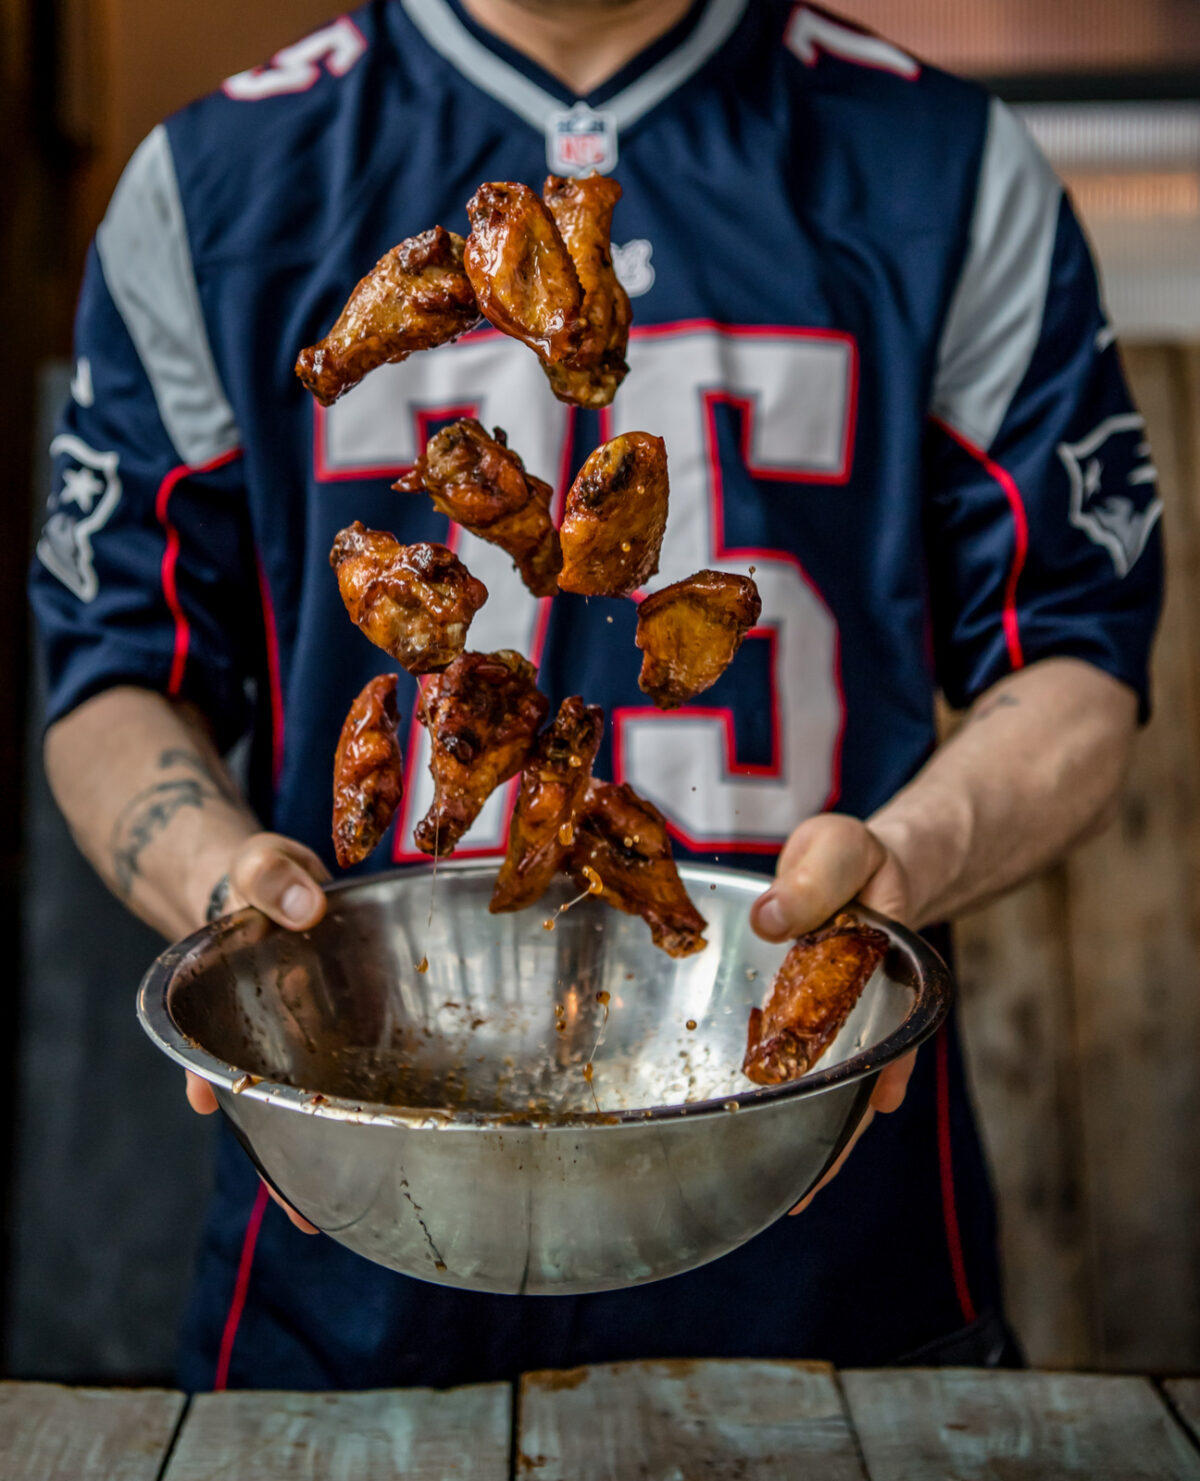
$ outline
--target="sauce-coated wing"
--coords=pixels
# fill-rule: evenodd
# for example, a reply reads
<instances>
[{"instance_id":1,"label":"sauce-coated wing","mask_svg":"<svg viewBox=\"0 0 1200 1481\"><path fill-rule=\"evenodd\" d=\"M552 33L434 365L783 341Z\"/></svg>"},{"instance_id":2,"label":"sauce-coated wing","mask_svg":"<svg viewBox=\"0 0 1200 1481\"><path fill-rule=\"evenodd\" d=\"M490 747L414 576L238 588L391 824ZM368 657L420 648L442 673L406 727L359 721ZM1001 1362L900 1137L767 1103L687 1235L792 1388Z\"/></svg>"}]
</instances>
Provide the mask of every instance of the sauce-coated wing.
<instances>
[{"instance_id":1,"label":"sauce-coated wing","mask_svg":"<svg viewBox=\"0 0 1200 1481\"><path fill-rule=\"evenodd\" d=\"M591 884L583 872L585 864L595 871L602 883L601 898L625 913L640 915L650 927L654 943L673 957L684 957L704 949L707 943L703 936L706 923L689 898L675 864L662 814L628 786L592 780L576 821L574 842L568 868L582 889Z\"/></svg>"},{"instance_id":2,"label":"sauce-coated wing","mask_svg":"<svg viewBox=\"0 0 1200 1481\"><path fill-rule=\"evenodd\" d=\"M439 226L399 243L360 281L329 334L317 344L301 351L295 372L322 405L329 406L379 365L405 360L411 353L452 341L480 321L480 310L463 265L464 239Z\"/></svg>"},{"instance_id":3,"label":"sauce-coated wing","mask_svg":"<svg viewBox=\"0 0 1200 1481\"><path fill-rule=\"evenodd\" d=\"M374 643L398 661L409 673L420 674L443 669L462 653L470 623L487 598L487 590L446 546L422 542L404 547L388 532L368 530L357 521L337 534L330 557L348 613L362 632Z\"/></svg>"},{"instance_id":4,"label":"sauce-coated wing","mask_svg":"<svg viewBox=\"0 0 1200 1481\"><path fill-rule=\"evenodd\" d=\"M663 710L676 709L712 686L731 663L747 633L757 624L762 610L757 585L749 578L705 569L646 597L639 605L636 644L645 653L638 686Z\"/></svg>"},{"instance_id":5,"label":"sauce-coated wing","mask_svg":"<svg viewBox=\"0 0 1200 1481\"><path fill-rule=\"evenodd\" d=\"M548 699L537 690L534 666L516 652L503 650L489 654L467 652L423 686L417 717L430 734L434 802L414 832L417 849L441 857L452 853L494 789L517 773L526 762L549 709Z\"/></svg>"},{"instance_id":6,"label":"sauce-coated wing","mask_svg":"<svg viewBox=\"0 0 1200 1481\"><path fill-rule=\"evenodd\" d=\"M381 841L403 797L403 760L397 733L399 719L396 706L397 677L387 673L371 680L354 701L343 725L335 757L333 797L333 838L338 864L344 869L365 859Z\"/></svg>"},{"instance_id":7,"label":"sauce-coated wing","mask_svg":"<svg viewBox=\"0 0 1200 1481\"><path fill-rule=\"evenodd\" d=\"M580 696L564 699L553 725L539 737L537 748L522 773L520 791L512 819L506 856L501 866L489 910L496 913L519 910L538 901L569 854L575 838L576 816L591 778L591 769L603 735L604 715L602 708L585 706Z\"/></svg>"},{"instance_id":8,"label":"sauce-coated wing","mask_svg":"<svg viewBox=\"0 0 1200 1481\"><path fill-rule=\"evenodd\" d=\"M888 949L888 938L880 931L857 924L851 916L841 915L830 925L797 940L780 967L765 1008L751 1010L743 1072L759 1085L778 1085L801 1077L817 1062L840 1029Z\"/></svg>"},{"instance_id":9,"label":"sauce-coated wing","mask_svg":"<svg viewBox=\"0 0 1200 1481\"><path fill-rule=\"evenodd\" d=\"M482 313L497 328L527 344L549 365L569 357L577 351L584 328L581 318L582 292L575 266L546 204L530 188L515 182L494 182L481 185L466 207L472 230L465 247L464 264Z\"/></svg>"},{"instance_id":10,"label":"sauce-coated wing","mask_svg":"<svg viewBox=\"0 0 1200 1481\"><path fill-rule=\"evenodd\" d=\"M583 465L569 492L560 533L564 564L559 579L559 589L584 595L628 596L656 573L668 512L668 481L666 448L662 439L644 432L629 432L597 447Z\"/></svg>"},{"instance_id":11,"label":"sauce-coated wing","mask_svg":"<svg viewBox=\"0 0 1200 1481\"><path fill-rule=\"evenodd\" d=\"M473 534L508 551L529 590L538 597L553 596L558 589L557 576L562 564L561 544L550 515L552 486L526 472L521 458L507 446L506 434L498 427L490 438L478 420L464 419L447 426L430 439L415 468L392 486L398 491L429 491L435 507Z\"/></svg>"},{"instance_id":12,"label":"sauce-coated wing","mask_svg":"<svg viewBox=\"0 0 1200 1481\"><path fill-rule=\"evenodd\" d=\"M565 179L552 175L545 182L542 194L574 263L583 292L582 317L585 328L579 347L570 360L544 366L551 388L560 400L591 408L608 407L629 369L625 359L632 313L629 297L616 276L611 255L611 224L614 207L623 193L617 181L594 173L586 178Z\"/></svg>"}]
</instances>

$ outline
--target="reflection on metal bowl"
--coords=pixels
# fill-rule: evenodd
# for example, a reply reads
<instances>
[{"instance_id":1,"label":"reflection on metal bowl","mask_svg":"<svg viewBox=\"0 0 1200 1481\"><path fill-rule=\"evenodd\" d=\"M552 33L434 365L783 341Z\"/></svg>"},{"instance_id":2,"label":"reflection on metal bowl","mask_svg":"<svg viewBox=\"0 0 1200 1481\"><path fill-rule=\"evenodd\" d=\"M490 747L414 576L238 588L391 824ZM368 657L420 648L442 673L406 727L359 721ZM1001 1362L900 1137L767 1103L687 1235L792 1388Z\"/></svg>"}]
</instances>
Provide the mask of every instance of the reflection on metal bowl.
<instances>
[{"instance_id":1,"label":"reflection on metal bowl","mask_svg":"<svg viewBox=\"0 0 1200 1481\"><path fill-rule=\"evenodd\" d=\"M332 887L326 919L311 933L289 934L248 910L205 929L161 955L142 983L138 1008L142 1025L163 1051L213 1084L220 1104L265 1178L306 1218L353 1251L412 1276L479 1291L565 1294L618 1288L673 1275L723 1255L764 1229L812 1186L857 1125L879 1070L932 1033L947 1012L952 988L944 965L919 938L863 909L854 914L888 932L893 948L819 1066L795 1084L760 1090L741 1075L749 1009L761 1003L785 951L752 935L747 909L767 882L759 875L687 866L680 873L709 924L707 951L677 962L653 947L645 924L586 897L545 927L570 890L557 884L538 907L512 916L488 914L495 862L439 864L430 921L431 871L420 869Z\"/></svg>"}]
</instances>

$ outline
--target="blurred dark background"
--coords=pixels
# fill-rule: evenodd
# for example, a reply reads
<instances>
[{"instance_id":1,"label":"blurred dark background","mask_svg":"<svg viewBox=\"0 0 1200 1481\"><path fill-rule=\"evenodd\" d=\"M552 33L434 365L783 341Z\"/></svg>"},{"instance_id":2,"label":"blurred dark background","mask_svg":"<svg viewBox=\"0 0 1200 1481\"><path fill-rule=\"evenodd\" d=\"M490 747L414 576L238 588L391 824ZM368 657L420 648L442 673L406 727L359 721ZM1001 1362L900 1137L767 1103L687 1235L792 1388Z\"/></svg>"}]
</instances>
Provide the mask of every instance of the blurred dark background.
<instances>
[{"instance_id":1,"label":"blurred dark background","mask_svg":"<svg viewBox=\"0 0 1200 1481\"><path fill-rule=\"evenodd\" d=\"M1019 105L1075 195L1101 258L1109 301L1162 469L1172 566L1171 599L1157 662L1158 719L1145 736L1117 829L1029 887L961 925L959 938L970 1057L1000 1191L1012 1312L1033 1361L1046 1366L1200 1371L1200 980L1200 63L1200 2L1182 0L834 0L834 6L929 59L982 78ZM124 1382L170 1377L175 1330L207 1183L209 1127L187 1112L176 1072L144 1042L133 1018L134 988L159 943L110 900L77 854L41 780L36 665L31 661L23 582L34 521L48 491L44 447L69 374L71 315L84 251L122 166L141 137L167 112L283 46L336 11L322 0L0 0L0 320L7 340L0 417L8 489L0 505L0 935L13 963L0 1004L0 1367L17 1377Z\"/></svg>"}]
</instances>

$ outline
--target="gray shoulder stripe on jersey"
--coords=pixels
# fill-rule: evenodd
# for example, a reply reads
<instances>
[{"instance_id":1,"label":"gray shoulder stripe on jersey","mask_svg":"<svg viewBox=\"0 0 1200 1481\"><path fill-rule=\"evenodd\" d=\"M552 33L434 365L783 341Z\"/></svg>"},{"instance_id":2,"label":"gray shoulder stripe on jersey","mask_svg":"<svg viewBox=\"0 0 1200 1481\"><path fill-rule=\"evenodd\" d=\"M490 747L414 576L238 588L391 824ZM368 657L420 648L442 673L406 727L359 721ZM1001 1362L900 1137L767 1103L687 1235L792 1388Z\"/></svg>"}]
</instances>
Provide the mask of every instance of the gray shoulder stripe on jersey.
<instances>
[{"instance_id":1,"label":"gray shoulder stripe on jersey","mask_svg":"<svg viewBox=\"0 0 1200 1481\"><path fill-rule=\"evenodd\" d=\"M966 262L943 329L931 407L932 413L984 450L991 448L1030 365L1041 334L1061 208L1062 187L1020 120L1007 106L993 100Z\"/></svg>"},{"instance_id":2,"label":"gray shoulder stripe on jersey","mask_svg":"<svg viewBox=\"0 0 1200 1481\"><path fill-rule=\"evenodd\" d=\"M470 33L445 0L401 0L408 16L430 45L480 89L506 105L537 130L543 129L548 114L562 110L561 100L529 80ZM618 128L629 127L696 72L725 42L743 16L749 0L712 0L689 39L629 87L601 104L602 112L613 114Z\"/></svg>"},{"instance_id":3,"label":"gray shoulder stripe on jersey","mask_svg":"<svg viewBox=\"0 0 1200 1481\"><path fill-rule=\"evenodd\" d=\"M240 439L234 413L224 393L211 351L196 284L189 241L169 140L161 124L139 146L122 176L96 237L97 251L110 294L126 326L149 379L165 430L183 463L198 467L238 447Z\"/></svg>"}]
</instances>

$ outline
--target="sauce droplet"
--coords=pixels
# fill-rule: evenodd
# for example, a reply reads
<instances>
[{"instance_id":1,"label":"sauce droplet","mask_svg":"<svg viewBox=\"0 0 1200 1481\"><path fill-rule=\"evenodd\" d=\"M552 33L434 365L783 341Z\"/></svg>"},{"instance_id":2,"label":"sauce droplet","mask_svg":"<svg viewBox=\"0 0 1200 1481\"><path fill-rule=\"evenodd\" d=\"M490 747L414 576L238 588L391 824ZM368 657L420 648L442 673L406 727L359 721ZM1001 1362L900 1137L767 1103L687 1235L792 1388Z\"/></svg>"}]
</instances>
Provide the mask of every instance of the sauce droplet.
<instances>
[{"instance_id":1,"label":"sauce droplet","mask_svg":"<svg viewBox=\"0 0 1200 1481\"><path fill-rule=\"evenodd\" d=\"M444 1261L439 1259L435 1261L435 1269L440 1273L446 1273L447 1267Z\"/></svg>"},{"instance_id":2,"label":"sauce droplet","mask_svg":"<svg viewBox=\"0 0 1200 1481\"><path fill-rule=\"evenodd\" d=\"M603 882L597 871L591 865L583 865L582 872L588 884L587 893L595 895L603 892Z\"/></svg>"},{"instance_id":3,"label":"sauce droplet","mask_svg":"<svg viewBox=\"0 0 1200 1481\"><path fill-rule=\"evenodd\" d=\"M695 1031L697 1027L697 1022L693 1018L686 1021L686 1027L688 1031Z\"/></svg>"},{"instance_id":4,"label":"sauce droplet","mask_svg":"<svg viewBox=\"0 0 1200 1481\"><path fill-rule=\"evenodd\" d=\"M568 759L568 763L570 767L577 769L582 765L581 758L575 754L571 754Z\"/></svg>"},{"instance_id":5,"label":"sauce droplet","mask_svg":"<svg viewBox=\"0 0 1200 1481\"><path fill-rule=\"evenodd\" d=\"M559 843L566 847L570 846L574 841L575 833L573 826L569 821L560 825L558 832Z\"/></svg>"},{"instance_id":6,"label":"sauce droplet","mask_svg":"<svg viewBox=\"0 0 1200 1481\"><path fill-rule=\"evenodd\" d=\"M593 1078L593 1064L589 1062L583 1066L583 1079L590 1084Z\"/></svg>"},{"instance_id":7,"label":"sauce droplet","mask_svg":"<svg viewBox=\"0 0 1200 1481\"><path fill-rule=\"evenodd\" d=\"M415 969L419 974L423 975L427 973L429 969L429 963L427 955L424 955L419 963L417 963Z\"/></svg>"},{"instance_id":8,"label":"sauce droplet","mask_svg":"<svg viewBox=\"0 0 1200 1481\"><path fill-rule=\"evenodd\" d=\"M756 568L754 565L748 567L750 576L752 576L755 574Z\"/></svg>"},{"instance_id":9,"label":"sauce droplet","mask_svg":"<svg viewBox=\"0 0 1200 1481\"><path fill-rule=\"evenodd\" d=\"M607 1006L611 1000L611 996L609 992L605 990L601 990L596 993L596 1000L599 1004Z\"/></svg>"},{"instance_id":10,"label":"sauce droplet","mask_svg":"<svg viewBox=\"0 0 1200 1481\"><path fill-rule=\"evenodd\" d=\"M623 553L630 553L632 548L630 541L621 541L621 549Z\"/></svg>"},{"instance_id":11,"label":"sauce droplet","mask_svg":"<svg viewBox=\"0 0 1200 1481\"><path fill-rule=\"evenodd\" d=\"M544 931L553 932L557 926L554 918L548 918L542 922Z\"/></svg>"}]
</instances>

